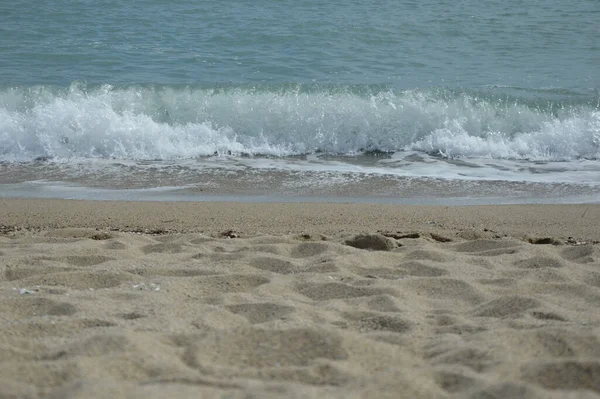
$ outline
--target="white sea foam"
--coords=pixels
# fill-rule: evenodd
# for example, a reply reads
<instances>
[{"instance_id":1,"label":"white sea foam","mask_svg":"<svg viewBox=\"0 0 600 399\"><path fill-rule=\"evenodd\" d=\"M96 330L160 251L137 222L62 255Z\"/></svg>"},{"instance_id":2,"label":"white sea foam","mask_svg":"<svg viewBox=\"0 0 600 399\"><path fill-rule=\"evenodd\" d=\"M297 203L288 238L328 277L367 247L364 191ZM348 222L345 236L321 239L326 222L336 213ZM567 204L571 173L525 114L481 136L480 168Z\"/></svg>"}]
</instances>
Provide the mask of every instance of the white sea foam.
<instances>
[{"instance_id":1,"label":"white sea foam","mask_svg":"<svg viewBox=\"0 0 600 399\"><path fill-rule=\"evenodd\" d=\"M74 84L70 88L30 87L0 89L0 161L28 161L41 157L59 160L94 158L133 160L174 160L221 154L241 154L279 156L317 153L356 154L366 151L392 152L414 150L455 158L523 159L539 161L562 161L600 158L600 110L588 103L536 103L491 96L481 97L475 94L428 91L395 92L387 90L323 89L306 90L299 88L263 89L241 88L114 87L110 86L92 87Z\"/></svg>"}]
</instances>

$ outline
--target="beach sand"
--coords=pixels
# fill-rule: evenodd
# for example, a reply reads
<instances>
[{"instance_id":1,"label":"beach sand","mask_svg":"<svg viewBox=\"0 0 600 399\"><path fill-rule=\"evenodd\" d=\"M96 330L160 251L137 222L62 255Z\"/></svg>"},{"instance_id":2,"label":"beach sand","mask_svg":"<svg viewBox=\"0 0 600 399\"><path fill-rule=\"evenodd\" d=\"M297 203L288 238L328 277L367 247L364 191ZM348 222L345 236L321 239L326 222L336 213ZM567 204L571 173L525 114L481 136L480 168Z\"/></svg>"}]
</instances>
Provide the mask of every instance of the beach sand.
<instances>
[{"instance_id":1,"label":"beach sand","mask_svg":"<svg viewBox=\"0 0 600 399\"><path fill-rule=\"evenodd\" d=\"M279 398L446 398L600 398L600 205L541 205L442 207L354 204L282 204L113 202L0 199L0 398L126 397Z\"/></svg>"}]
</instances>

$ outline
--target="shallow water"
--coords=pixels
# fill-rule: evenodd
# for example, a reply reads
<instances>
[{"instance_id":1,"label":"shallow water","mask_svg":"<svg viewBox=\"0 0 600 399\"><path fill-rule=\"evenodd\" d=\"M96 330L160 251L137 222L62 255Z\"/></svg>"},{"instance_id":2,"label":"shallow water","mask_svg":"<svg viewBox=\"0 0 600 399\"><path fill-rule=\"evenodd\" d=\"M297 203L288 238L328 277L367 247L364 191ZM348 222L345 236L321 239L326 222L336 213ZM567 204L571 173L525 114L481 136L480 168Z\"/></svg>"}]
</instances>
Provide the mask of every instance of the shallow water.
<instances>
[{"instance_id":1,"label":"shallow water","mask_svg":"<svg viewBox=\"0 0 600 399\"><path fill-rule=\"evenodd\" d=\"M0 7L0 182L3 196L44 196L44 187L78 187L79 197L94 198L98 190L138 190L137 197L155 198L148 189L175 188L174 197L209 189L214 193L291 198L318 196L357 198L387 196L390 201L457 196L465 201L568 201L597 202L600 183L600 47L596 44L600 22L600 2L585 0L572 4L555 1L409 1L345 2L236 1L220 4L184 0L173 4L158 0L131 3L110 1L42 2L34 7L20 0Z\"/></svg>"}]
</instances>

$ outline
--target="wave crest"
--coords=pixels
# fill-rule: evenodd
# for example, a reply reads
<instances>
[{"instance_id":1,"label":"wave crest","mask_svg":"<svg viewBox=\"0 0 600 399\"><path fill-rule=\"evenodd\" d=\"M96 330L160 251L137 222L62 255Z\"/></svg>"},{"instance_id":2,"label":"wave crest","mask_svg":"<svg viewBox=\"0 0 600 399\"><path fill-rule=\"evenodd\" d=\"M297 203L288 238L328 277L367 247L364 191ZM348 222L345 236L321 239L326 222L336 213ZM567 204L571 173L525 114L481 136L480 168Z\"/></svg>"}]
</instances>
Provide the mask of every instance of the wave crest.
<instances>
[{"instance_id":1,"label":"wave crest","mask_svg":"<svg viewBox=\"0 0 600 399\"><path fill-rule=\"evenodd\" d=\"M597 97L574 101L570 94L559 99L525 99L491 91L455 91L435 89L396 92L383 87L305 87L301 86L255 87L90 86L74 84L65 89L44 86L0 88L0 161L27 161L40 157L61 159L82 158L109 158L142 160L191 158L216 154L242 154L280 156L320 153L352 155L367 151L393 152L407 150L418 150L450 157L476 157L543 160L600 159L600 114Z\"/></svg>"}]
</instances>

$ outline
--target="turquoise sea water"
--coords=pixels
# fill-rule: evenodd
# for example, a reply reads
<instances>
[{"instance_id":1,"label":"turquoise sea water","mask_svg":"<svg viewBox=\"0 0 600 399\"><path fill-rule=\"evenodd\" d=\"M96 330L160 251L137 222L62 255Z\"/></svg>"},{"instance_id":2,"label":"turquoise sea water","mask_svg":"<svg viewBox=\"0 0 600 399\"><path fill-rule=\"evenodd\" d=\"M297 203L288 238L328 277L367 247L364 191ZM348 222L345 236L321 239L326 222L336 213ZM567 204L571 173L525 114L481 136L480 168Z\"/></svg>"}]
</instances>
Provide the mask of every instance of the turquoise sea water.
<instances>
[{"instance_id":1,"label":"turquoise sea water","mask_svg":"<svg viewBox=\"0 0 600 399\"><path fill-rule=\"evenodd\" d=\"M570 3L553 0L375 1L313 1L237 0L225 2L148 0L131 2L102 0L69 2L59 0L35 2L0 2L0 179L3 195L44 195L42 187L77 186L84 197L93 189L170 189L188 192L275 193L286 195L372 195L372 181L387 187L381 195L397 198L444 195L468 198L486 193L488 199L525 195L523 201L560 201L574 196L595 203L600 182L600 1L578 0Z\"/></svg>"}]
</instances>

